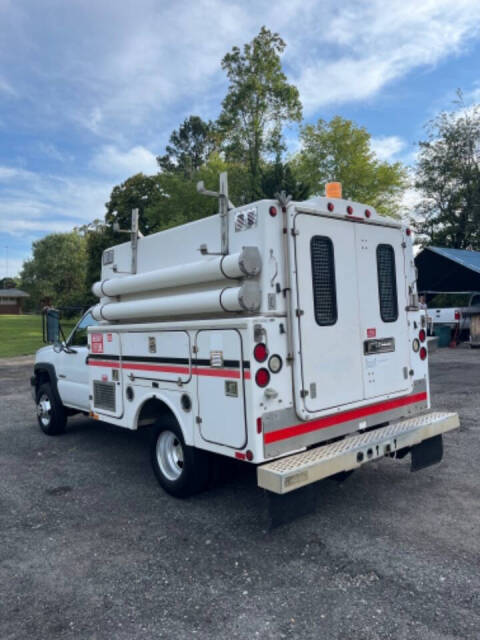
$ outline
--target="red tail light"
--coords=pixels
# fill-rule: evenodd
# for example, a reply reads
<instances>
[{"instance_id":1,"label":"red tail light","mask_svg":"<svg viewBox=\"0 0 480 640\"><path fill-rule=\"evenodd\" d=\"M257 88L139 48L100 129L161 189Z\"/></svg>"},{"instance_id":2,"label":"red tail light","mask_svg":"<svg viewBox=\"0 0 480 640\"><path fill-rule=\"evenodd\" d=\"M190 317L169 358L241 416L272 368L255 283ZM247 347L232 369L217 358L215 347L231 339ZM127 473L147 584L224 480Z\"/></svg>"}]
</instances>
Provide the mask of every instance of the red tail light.
<instances>
[{"instance_id":1,"label":"red tail light","mask_svg":"<svg viewBox=\"0 0 480 640\"><path fill-rule=\"evenodd\" d=\"M268 350L265 344L263 343L259 343L255 346L254 351L254 357L257 362L265 362L268 356Z\"/></svg>"},{"instance_id":2,"label":"red tail light","mask_svg":"<svg viewBox=\"0 0 480 640\"><path fill-rule=\"evenodd\" d=\"M459 320L461 319L461 315L460 311L455 311L455 312L454 316L455 320Z\"/></svg>"},{"instance_id":3,"label":"red tail light","mask_svg":"<svg viewBox=\"0 0 480 640\"><path fill-rule=\"evenodd\" d=\"M371 211L368 209L366 209L365 212L365 216L368 218L372 217L371 216Z\"/></svg>"},{"instance_id":4,"label":"red tail light","mask_svg":"<svg viewBox=\"0 0 480 640\"><path fill-rule=\"evenodd\" d=\"M410 236L411 234L411 229L409 228L407 228L406 231L405 230L407 236Z\"/></svg>"},{"instance_id":5,"label":"red tail light","mask_svg":"<svg viewBox=\"0 0 480 640\"><path fill-rule=\"evenodd\" d=\"M276 207L272 206L269 208L269 212L270 216L275 217L277 215L277 211Z\"/></svg>"},{"instance_id":6,"label":"red tail light","mask_svg":"<svg viewBox=\"0 0 480 640\"><path fill-rule=\"evenodd\" d=\"M421 347L419 354L421 359L421 360L425 360L427 357L427 350L425 347Z\"/></svg>"},{"instance_id":7,"label":"red tail light","mask_svg":"<svg viewBox=\"0 0 480 640\"><path fill-rule=\"evenodd\" d=\"M426 333L424 329L421 329L419 332L419 338L421 342L424 342L426 338Z\"/></svg>"},{"instance_id":8,"label":"red tail light","mask_svg":"<svg viewBox=\"0 0 480 640\"><path fill-rule=\"evenodd\" d=\"M257 385L262 388L267 386L270 380L270 375L267 369L265 368L261 368L256 372L255 379Z\"/></svg>"},{"instance_id":9,"label":"red tail light","mask_svg":"<svg viewBox=\"0 0 480 640\"><path fill-rule=\"evenodd\" d=\"M256 421L257 431L258 434L261 434L263 429L262 417L258 417Z\"/></svg>"},{"instance_id":10,"label":"red tail light","mask_svg":"<svg viewBox=\"0 0 480 640\"><path fill-rule=\"evenodd\" d=\"M327 205L327 207L328 211L332 212L334 209L334 204L330 202Z\"/></svg>"},{"instance_id":11,"label":"red tail light","mask_svg":"<svg viewBox=\"0 0 480 640\"><path fill-rule=\"evenodd\" d=\"M353 213L353 207L349 205L348 207L347 205L347 213L350 215L354 214Z\"/></svg>"},{"instance_id":12,"label":"red tail light","mask_svg":"<svg viewBox=\"0 0 480 640\"><path fill-rule=\"evenodd\" d=\"M246 458L248 461L252 461L253 459L253 452L251 450L247 450L246 453Z\"/></svg>"}]
</instances>

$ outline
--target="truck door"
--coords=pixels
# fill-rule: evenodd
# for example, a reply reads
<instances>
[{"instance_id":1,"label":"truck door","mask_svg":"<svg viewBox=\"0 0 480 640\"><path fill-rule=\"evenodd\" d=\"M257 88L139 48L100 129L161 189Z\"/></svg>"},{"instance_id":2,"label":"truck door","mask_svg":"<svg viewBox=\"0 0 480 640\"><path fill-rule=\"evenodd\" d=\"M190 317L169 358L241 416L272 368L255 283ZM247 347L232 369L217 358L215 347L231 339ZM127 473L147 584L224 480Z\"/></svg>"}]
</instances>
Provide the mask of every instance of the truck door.
<instances>
[{"instance_id":1,"label":"truck door","mask_svg":"<svg viewBox=\"0 0 480 640\"><path fill-rule=\"evenodd\" d=\"M360 326L363 348L363 364L364 396L368 398L411 390L410 361L410 353L406 307L408 303L405 274L403 239L400 229L372 225L352 224L355 230L356 242L356 255L358 274L358 287Z\"/></svg>"},{"instance_id":2,"label":"truck door","mask_svg":"<svg viewBox=\"0 0 480 640\"><path fill-rule=\"evenodd\" d=\"M359 319L355 231L353 223L299 212L295 217L294 242L297 299L293 296L297 318L294 330L294 346L297 356L294 360L296 406L300 416L306 418L307 414L359 401L364 398L363 375L363 354L361 348L361 327Z\"/></svg>"},{"instance_id":3,"label":"truck door","mask_svg":"<svg viewBox=\"0 0 480 640\"><path fill-rule=\"evenodd\" d=\"M67 340L66 349L58 353L58 362L56 366L57 381L59 393L63 403L67 406L87 411L89 410L89 374L87 362L88 352L87 328L98 323L88 311L79 322Z\"/></svg>"},{"instance_id":4,"label":"truck door","mask_svg":"<svg viewBox=\"0 0 480 640\"><path fill-rule=\"evenodd\" d=\"M246 443L246 424L244 394L244 383L242 341L240 333L236 330L202 330L197 332L195 340L196 358L193 371L197 381L198 411L200 438L205 441L234 448L243 448Z\"/></svg>"}]
</instances>

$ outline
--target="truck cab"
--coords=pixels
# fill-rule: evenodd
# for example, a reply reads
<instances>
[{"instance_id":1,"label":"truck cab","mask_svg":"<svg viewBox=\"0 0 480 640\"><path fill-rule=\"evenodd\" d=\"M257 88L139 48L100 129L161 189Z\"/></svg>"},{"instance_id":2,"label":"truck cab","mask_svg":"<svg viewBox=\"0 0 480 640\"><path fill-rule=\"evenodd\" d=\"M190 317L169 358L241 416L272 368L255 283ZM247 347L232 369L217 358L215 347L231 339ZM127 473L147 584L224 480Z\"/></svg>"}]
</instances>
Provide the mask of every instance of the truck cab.
<instances>
[{"instance_id":1,"label":"truck cab","mask_svg":"<svg viewBox=\"0 0 480 640\"><path fill-rule=\"evenodd\" d=\"M37 411L41 428L47 433L51 430L55 431L58 425L54 425L54 404L59 405L56 415L60 424L67 415L79 412L88 413L90 409L89 390L90 383L87 362L89 352L88 343L88 328L98 324L89 309L81 318L68 337L64 340L60 339L61 333L57 330L51 338L53 343L38 350L35 357L34 372L31 381L34 397L37 404Z\"/></svg>"}]
</instances>

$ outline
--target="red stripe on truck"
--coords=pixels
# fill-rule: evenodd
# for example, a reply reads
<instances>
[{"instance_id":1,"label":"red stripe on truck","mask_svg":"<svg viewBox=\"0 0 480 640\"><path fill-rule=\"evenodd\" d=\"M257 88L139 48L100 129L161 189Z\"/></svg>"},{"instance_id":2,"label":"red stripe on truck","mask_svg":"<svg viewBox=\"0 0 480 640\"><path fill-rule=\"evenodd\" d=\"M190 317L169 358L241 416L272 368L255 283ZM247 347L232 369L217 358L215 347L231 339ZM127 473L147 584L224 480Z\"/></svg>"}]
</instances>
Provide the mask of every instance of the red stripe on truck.
<instances>
[{"instance_id":1,"label":"red stripe on truck","mask_svg":"<svg viewBox=\"0 0 480 640\"><path fill-rule=\"evenodd\" d=\"M270 432L264 433L264 443L268 444L308 433L350 421L408 405L418 403L427 400L427 392L419 393L390 400L372 405L362 407L333 415L329 415L321 418Z\"/></svg>"},{"instance_id":2,"label":"red stripe on truck","mask_svg":"<svg viewBox=\"0 0 480 640\"><path fill-rule=\"evenodd\" d=\"M151 371L168 373L189 374L191 370L187 367L167 365L157 365L129 363L122 363L115 361L89 360L89 366L94 366L114 368L129 369L144 371ZM192 367L191 371L193 375L228 378L235 378L239 379L241 376L241 371L237 370ZM244 379L250 379L250 372L245 369L244 374Z\"/></svg>"}]
</instances>

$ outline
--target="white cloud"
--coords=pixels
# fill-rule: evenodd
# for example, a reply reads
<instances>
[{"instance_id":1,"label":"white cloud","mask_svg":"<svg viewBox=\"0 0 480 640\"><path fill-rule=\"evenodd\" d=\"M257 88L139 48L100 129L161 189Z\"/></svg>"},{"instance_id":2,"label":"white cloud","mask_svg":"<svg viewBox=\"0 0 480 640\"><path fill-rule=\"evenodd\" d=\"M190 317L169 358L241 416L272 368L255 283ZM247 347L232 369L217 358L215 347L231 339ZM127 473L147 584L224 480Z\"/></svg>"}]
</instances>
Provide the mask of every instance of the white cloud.
<instances>
[{"instance_id":1,"label":"white cloud","mask_svg":"<svg viewBox=\"0 0 480 640\"><path fill-rule=\"evenodd\" d=\"M375 137L371 138L371 148L380 161L390 161L395 156L405 149L406 145L406 141L398 136L393 135L391 136Z\"/></svg>"},{"instance_id":2,"label":"white cloud","mask_svg":"<svg viewBox=\"0 0 480 640\"><path fill-rule=\"evenodd\" d=\"M322 46L296 63L298 84L307 113L312 113L322 105L361 100L374 95L389 82L422 65L434 65L446 56L458 53L469 39L479 34L480 4L477 0L460 0L454 3L448 0L391 0L387 4L382 0L375 0L368 3L349 3L325 24L322 35ZM322 53L330 47L334 54L333 59Z\"/></svg>"},{"instance_id":3,"label":"white cloud","mask_svg":"<svg viewBox=\"0 0 480 640\"><path fill-rule=\"evenodd\" d=\"M140 145L133 147L127 151L123 152L118 149L115 145L105 145L95 154L91 162L91 166L103 174L117 177L120 181L124 180L130 176L141 172L150 175L158 172L158 166L156 160L156 156L146 148Z\"/></svg>"},{"instance_id":4,"label":"white cloud","mask_svg":"<svg viewBox=\"0 0 480 640\"><path fill-rule=\"evenodd\" d=\"M2 197L0 201L0 232L17 236L43 235L50 232L66 232L76 226L88 223L97 218L103 218L105 211L104 205L108 198L113 184L108 180L104 181L82 177L67 177L44 174L7 167L0 167L0 177L3 176L2 187Z\"/></svg>"}]
</instances>

